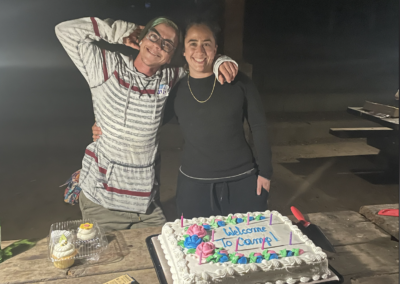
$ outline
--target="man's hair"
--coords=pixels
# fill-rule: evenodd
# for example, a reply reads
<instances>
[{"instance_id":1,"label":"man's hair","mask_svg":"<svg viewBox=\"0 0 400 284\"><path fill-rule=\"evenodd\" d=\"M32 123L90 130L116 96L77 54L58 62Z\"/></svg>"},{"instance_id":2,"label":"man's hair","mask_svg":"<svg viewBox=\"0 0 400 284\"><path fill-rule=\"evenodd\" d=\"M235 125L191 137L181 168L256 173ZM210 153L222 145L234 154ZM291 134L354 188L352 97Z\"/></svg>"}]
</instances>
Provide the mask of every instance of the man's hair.
<instances>
[{"instance_id":1,"label":"man's hair","mask_svg":"<svg viewBox=\"0 0 400 284\"><path fill-rule=\"evenodd\" d=\"M178 40L178 45L182 40L182 36L180 31L177 25L171 20L165 17L157 17L146 24L145 28L142 31L138 39L139 42L143 39L150 29L160 24L164 24L168 26L173 28L176 32L176 33Z\"/></svg>"},{"instance_id":2,"label":"man's hair","mask_svg":"<svg viewBox=\"0 0 400 284\"><path fill-rule=\"evenodd\" d=\"M221 30L217 22L207 18L208 17L204 17L201 16L188 20L186 26L185 31L184 38L186 38L187 33L190 28L194 26L201 25L203 25L207 27L211 30L212 33L216 43L217 45L219 34Z\"/></svg>"}]
</instances>

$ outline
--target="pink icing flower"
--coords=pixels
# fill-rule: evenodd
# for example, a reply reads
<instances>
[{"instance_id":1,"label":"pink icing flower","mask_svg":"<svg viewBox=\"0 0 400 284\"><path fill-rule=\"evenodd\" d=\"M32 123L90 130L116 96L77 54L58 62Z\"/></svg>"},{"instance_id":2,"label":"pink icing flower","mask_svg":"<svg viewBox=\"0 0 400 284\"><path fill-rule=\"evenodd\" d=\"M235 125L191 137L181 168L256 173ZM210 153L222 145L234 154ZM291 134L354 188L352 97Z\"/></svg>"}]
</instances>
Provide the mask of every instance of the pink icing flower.
<instances>
[{"instance_id":1,"label":"pink icing flower","mask_svg":"<svg viewBox=\"0 0 400 284\"><path fill-rule=\"evenodd\" d=\"M192 225L191 225L186 232L188 235L193 236L191 235L196 235L200 238L202 238L207 235L206 231L203 226L199 226L196 224Z\"/></svg>"},{"instance_id":2,"label":"pink icing flower","mask_svg":"<svg viewBox=\"0 0 400 284\"><path fill-rule=\"evenodd\" d=\"M215 223L216 222L222 221L219 219L215 219Z\"/></svg>"},{"instance_id":3,"label":"pink icing flower","mask_svg":"<svg viewBox=\"0 0 400 284\"><path fill-rule=\"evenodd\" d=\"M245 256L243 255L245 254L237 253L236 252L236 256L241 257Z\"/></svg>"},{"instance_id":4,"label":"pink icing flower","mask_svg":"<svg viewBox=\"0 0 400 284\"><path fill-rule=\"evenodd\" d=\"M236 219L238 217L236 216L232 216L231 219Z\"/></svg>"},{"instance_id":5,"label":"pink icing flower","mask_svg":"<svg viewBox=\"0 0 400 284\"><path fill-rule=\"evenodd\" d=\"M270 254L276 254L276 252L272 250L271 250L266 251Z\"/></svg>"},{"instance_id":6,"label":"pink icing flower","mask_svg":"<svg viewBox=\"0 0 400 284\"><path fill-rule=\"evenodd\" d=\"M257 256L262 256L262 254L260 253L254 253L254 256L259 257Z\"/></svg>"},{"instance_id":7,"label":"pink icing flower","mask_svg":"<svg viewBox=\"0 0 400 284\"><path fill-rule=\"evenodd\" d=\"M299 252L300 255L304 253L304 250L300 249Z\"/></svg>"},{"instance_id":8,"label":"pink icing flower","mask_svg":"<svg viewBox=\"0 0 400 284\"><path fill-rule=\"evenodd\" d=\"M200 257L201 252L203 252L202 257L202 258L206 258L214 254L215 246L214 244L210 242L206 242L206 243L203 242L199 244L196 249L196 255Z\"/></svg>"},{"instance_id":9,"label":"pink icing flower","mask_svg":"<svg viewBox=\"0 0 400 284\"><path fill-rule=\"evenodd\" d=\"M220 250L219 252L223 254L228 254L228 251L224 250Z\"/></svg>"}]
</instances>

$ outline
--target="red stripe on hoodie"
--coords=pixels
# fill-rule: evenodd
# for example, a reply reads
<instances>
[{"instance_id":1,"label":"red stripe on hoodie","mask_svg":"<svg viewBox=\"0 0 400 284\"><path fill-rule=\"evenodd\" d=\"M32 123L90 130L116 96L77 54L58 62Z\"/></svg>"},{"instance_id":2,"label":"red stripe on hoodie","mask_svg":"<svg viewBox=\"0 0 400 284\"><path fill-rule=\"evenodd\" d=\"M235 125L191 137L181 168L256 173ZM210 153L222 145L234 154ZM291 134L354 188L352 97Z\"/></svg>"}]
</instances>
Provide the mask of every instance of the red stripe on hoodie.
<instances>
[{"instance_id":1,"label":"red stripe on hoodie","mask_svg":"<svg viewBox=\"0 0 400 284\"><path fill-rule=\"evenodd\" d=\"M133 85L132 88L133 91L136 91L142 94L154 94L155 92L155 90L151 89L142 90L137 87ZM114 75L121 85L126 86L124 87L129 88L130 84L124 81L123 79L119 77L119 75L117 71L114 71Z\"/></svg>"}]
</instances>

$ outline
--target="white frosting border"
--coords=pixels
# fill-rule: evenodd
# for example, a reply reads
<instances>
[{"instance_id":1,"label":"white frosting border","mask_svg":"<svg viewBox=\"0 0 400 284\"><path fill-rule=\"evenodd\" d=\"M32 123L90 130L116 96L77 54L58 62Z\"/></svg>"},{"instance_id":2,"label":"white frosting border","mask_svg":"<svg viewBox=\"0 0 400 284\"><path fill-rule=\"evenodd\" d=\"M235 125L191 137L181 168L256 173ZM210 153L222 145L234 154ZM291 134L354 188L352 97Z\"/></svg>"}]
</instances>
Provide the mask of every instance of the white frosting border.
<instances>
[{"instance_id":1,"label":"white frosting border","mask_svg":"<svg viewBox=\"0 0 400 284\"><path fill-rule=\"evenodd\" d=\"M254 217L260 214L267 218L272 213L274 217L278 217L284 224L288 225L293 232L308 246L312 248L312 253L305 253L299 256L286 257L281 259L263 260L262 263L239 264L225 263L218 263L212 264L221 267L214 272L203 272L198 274L190 273L187 264L186 256L181 247L177 244L178 240L174 236L174 230L170 225L181 223L180 219L175 220L175 222L168 222L163 226L161 235L159 235L159 240L169 266L174 284L180 283L187 284L208 284L218 282L227 277L231 277L237 274L241 276L253 272L274 270L279 268L284 269L295 264L301 264L304 262L307 264L318 264L324 261L327 257L320 247L317 247L307 236L303 234L297 226L292 224L288 217L284 216L278 212L268 210L264 212L248 213L250 217ZM186 226L199 223L208 223L215 219L226 220L227 216L211 216L207 218L202 217L190 219L184 219L184 225ZM296 282L305 283L311 280L311 277L300 277L300 279L289 278L275 281L275 284L295 284ZM312 280L326 279L330 273L328 267L321 275L317 274L313 275ZM234 216L241 218L245 215L238 213L229 216ZM274 284L271 282L266 282L266 284ZM167 239L168 243L163 239Z\"/></svg>"}]
</instances>

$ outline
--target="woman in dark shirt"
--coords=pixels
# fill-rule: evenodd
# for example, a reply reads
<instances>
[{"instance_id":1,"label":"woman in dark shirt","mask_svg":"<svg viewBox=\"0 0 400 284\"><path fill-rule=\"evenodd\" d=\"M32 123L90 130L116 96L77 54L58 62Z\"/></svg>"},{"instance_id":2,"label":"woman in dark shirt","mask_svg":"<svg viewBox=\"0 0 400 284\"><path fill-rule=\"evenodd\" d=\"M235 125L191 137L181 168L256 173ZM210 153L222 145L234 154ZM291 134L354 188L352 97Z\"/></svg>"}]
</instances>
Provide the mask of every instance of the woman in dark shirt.
<instances>
[{"instance_id":1,"label":"woman in dark shirt","mask_svg":"<svg viewBox=\"0 0 400 284\"><path fill-rule=\"evenodd\" d=\"M178 119L185 141L178 180L176 201L178 214L183 214L187 218L215 215L226 215L230 213L245 213L251 211L263 211L267 209L267 201L272 171L271 152L267 137L266 126L266 119L259 94L254 84L247 76L240 72L232 83L221 85L213 73L212 69L217 49L216 40L216 30L213 25L203 21L197 21L190 24L186 27L184 53L189 69L188 77L181 80L172 91L166 105L164 120L168 121L175 114ZM243 126L245 116L249 122L258 158L257 164L250 147L246 141Z\"/></svg>"}]
</instances>

